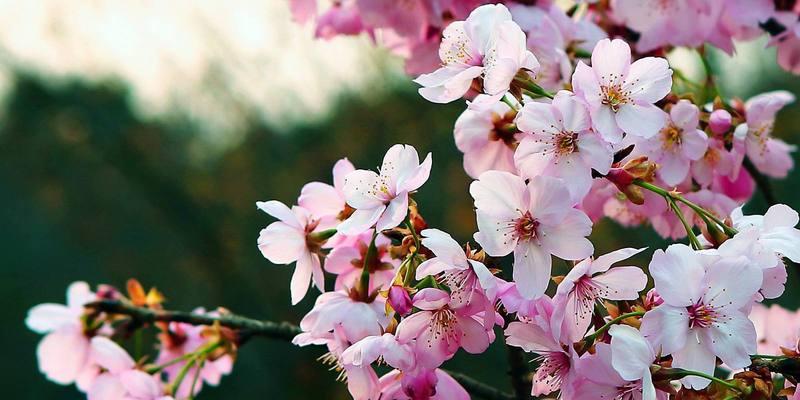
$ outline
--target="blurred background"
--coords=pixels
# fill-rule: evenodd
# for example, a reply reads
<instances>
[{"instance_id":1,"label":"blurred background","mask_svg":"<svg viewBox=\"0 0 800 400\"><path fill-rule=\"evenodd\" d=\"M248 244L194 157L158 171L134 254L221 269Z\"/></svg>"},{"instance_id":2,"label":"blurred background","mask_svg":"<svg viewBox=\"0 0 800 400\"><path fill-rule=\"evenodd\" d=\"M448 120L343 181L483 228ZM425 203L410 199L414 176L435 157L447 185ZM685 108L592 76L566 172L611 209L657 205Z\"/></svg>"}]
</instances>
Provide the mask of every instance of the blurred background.
<instances>
[{"instance_id":1,"label":"blurred background","mask_svg":"<svg viewBox=\"0 0 800 400\"><path fill-rule=\"evenodd\" d=\"M309 28L293 24L284 0L238 0L222 2L52 1L17 2L0 0L0 223L0 291L7 311L0 330L6 362L0 363L0 376L13 377L14 385L5 387L8 397L26 399L81 399L74 387L61 387L46 381L36 368L35 349L39 336L27 330L23 322L28 308L43 302L63 302L66 286L76 280L122 286L131 276L166 293L170 309L223 306L251 317L297 322L313 303L311 296L296 307L290 307L288 288L292 267L270 265L256 250L258 231L272 220L255 208L255 201L275 199L292 204L305 181L329 181L332 163L346 155L360 168L375 168L390 144L411 143L421 152L434 152L432 177L416 197L430 226L446 229L462 242L468 240L475 228L467 177L452 138L452 126L464 104L437 105L425 102L402 72L401 61L370 45L368 38L341 38L330 41L315 41ZM316 361L323 348L296 348L284 342L253 340L242 350L232 375L223 379L222 389L204 388L201 399L273 399L346 398L344 385L335 381L336 373ZM800 81L775 67L775 54L760 42L741 47L735 59L714 52L713 66L722 73L723 94L746 97L761 91L781 88L799 93ZM457 356L447 367L506 388L505 350L498 341L488 352L476 357ZM625 229L607 221L598 224L592 238L599 253L623 246L663 245L650 228ZM800 141L800 107L794 104L781 113L775 134L794 144ZM800 172L774 185L779 200L800 208L795 189L800 182ZM800 301L800 274L791 266L787 293L780 303L795 309ZM746 208L761 212L765 207L759 194Z\"/></svg>"}]
</instances>

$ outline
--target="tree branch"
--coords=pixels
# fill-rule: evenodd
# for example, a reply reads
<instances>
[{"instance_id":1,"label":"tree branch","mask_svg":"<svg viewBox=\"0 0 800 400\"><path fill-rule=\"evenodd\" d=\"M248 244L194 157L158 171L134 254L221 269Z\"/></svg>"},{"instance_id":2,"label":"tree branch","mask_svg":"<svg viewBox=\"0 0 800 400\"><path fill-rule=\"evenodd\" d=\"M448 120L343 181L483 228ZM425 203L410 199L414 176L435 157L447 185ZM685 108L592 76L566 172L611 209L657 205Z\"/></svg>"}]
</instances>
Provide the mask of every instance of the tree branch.
<instances>
[{"instance_id":1,"label":"tree branch","mask_svg":"<svg viewBox=\"0 0 800 400\"><path fill-rule=\"evenodd\" d=\"M240 331L240 342L254 336L290 341L302 331L299 327L287 322L275 322L258 320L233 314L228 314L217 316L205 315L179 311L163 310L156 310L144 307L140 307L118 300L101 300L86 304L84 308L111 314L128 315L137 325L150 324L156 322L180 322L195 325L211 325L218 323L223 326ZM448 371L450 375L464 387L472 395L488 400L514 400L514 396L469 377L460 373Z\"/></svg>"},{"instance_id":2,"label":"tree branch","mask_svg":"<svg viewBox=\"0 0 800 400\"><path fill-rule=\"evenodd\" d=\"M745 157L743 161L743 165L748 172L753 178L757 186L763 195L765 200L769 206L777 204L778 202L773 193L769 179L758 171L755 166L749 158Z\"/></svg>"},{"instance_id":3,"label":"tree branch","mask_svg":"<svg viewBox=\"0 0 800 400\"><path fill-rule=\"evenodd\" d=\"M471 394L487 400L513 400L516 398L512 395L504 392L496 388L487 385L461 373L450 371L448 369L447 373L457 381Z\"/></svg>"},{"instance_id":4,"label":"tree branch","mask_svg":"<svg viewBox=\"0 0 800 400\"><path fill-rule=\"evenodd\" d=\"M181 322L193 325L211 325L218 323L223 326L241 331L248 336L260 336L275 339L290 341L298 334L302 332L298 326L285 322L262 321L232 314L216 316L197 314L188 312L164 310L154 310L149 308L139 307L116 300L102 300L84 305L88 308L108 313L128 315L138 323L169 322Z\"/></svg>"}]
</instances>

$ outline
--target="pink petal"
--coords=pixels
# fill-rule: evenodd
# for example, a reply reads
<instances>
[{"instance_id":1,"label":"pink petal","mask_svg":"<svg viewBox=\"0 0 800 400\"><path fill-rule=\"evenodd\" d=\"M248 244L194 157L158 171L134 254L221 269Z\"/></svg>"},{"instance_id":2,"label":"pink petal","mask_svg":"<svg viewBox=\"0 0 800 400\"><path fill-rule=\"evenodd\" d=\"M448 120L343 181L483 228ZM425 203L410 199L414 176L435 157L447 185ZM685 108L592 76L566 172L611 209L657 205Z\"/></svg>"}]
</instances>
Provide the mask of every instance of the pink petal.
<instances>
[{"instance_id":1,"label":"pink petal","mask_svg":"<svg viewBox=\"0 0 800 400\"><path fill-rule=\"evenodd\" d=\"M514 153L514 163L521 176L531 178L544 173L552 163L554 158L553 145L533 135L525 135Z\"/></svg>"},{"instance_id":2,"label":"pink petal","mask_svg":"<svg viewBox=\"0 0 800 400\"><path fill-rule=\"evenodd\" d=\"M574 132L576 133L586 131L591 128L590 117L589 113L584 103L579 100L570 92L562 90L558 92L552 102L552 106L560 113L561 119L558 124L564 127L566 131Z\"/></svg>"},{"instance_id":3,"label":"pink petal","mask_svg":"<svg viewBox=\"0 0 800 400\"><path fill-rule=\"evenodd\" d=\"M340 197L338 191L332 186L319 182L311 182L303 186L301 193L298 199L298 205L308 210L316 217L331 215L336 216L344 209L345 203Z\"/></svg>"},{"instance_id":4,"label":"pink petal","mask_svg":"<svg viewBox=\"0 0 800 400\"><path fill-rule=\"evenodd\" d=\"M702 298L702 282L706 273L699 255L686 245L674 244L668 247L666 252L659 249L654 252L649 268L650 273L654 280L656 289L666 303L675 306L689 306L697 303Z\"/></svg>"},{"instance_id":5,"label":"pink petal","mask_svg":"<svg viewBox=\"0 0 800 400\"><path fill-rule=\"evenodd\" d=\"M448 66L439 69L433 73L420 76L414 81L424 86L418 90L419 94L427 100L436 103L449 103L462 97L469 89L473 80L482 74L483 68L479 66L475 66L464 69L457 67Z\"/></svg>"},{"instance_id":6,"label":"pink petal","mask_svg":"<svg viewBox=\"0 0 800 400\"><path fill-rule=\"evenodd\" d=\"M708 148L708 137L703 131L692 128L683 132L682 139L681 150L684 156L690 160L698 160L704 156Z\"/></svg>"},{"instance_id":7,"label":"pink petal","mask_svg":"<svg viewBox=\"0 0 800 400\"><path fill-rule=\"evenodd\" d=\"M507 172L495 171L487 171L481 175L477 181L473 182L470 186L470 193L474 199L475 207L479 210L499 217L508 216L516 216L517 210L525 209L527 205L525 199L525 184L522 178Z\"/></svg>"},{"instance_id":8,"label":"pink petal","mask_svg":"<svg viewBox=\"0 0 800 400\"><path fill-rule=\"evenodd\" d=\"M623 85L623 90L630 91L630 97L639 102L650 103L654 103L662 99L670 92L672 84L671 76L672 72L669 68L668 62L665 58L655 57L646 57L636 61L631 65L627 76Z\"/></svg>"},{"instance_id":9,"label":"pink petal","mask_svg":"<svg viewBox=\"0 0 800 400\"><path fill-rule=\"evenodd\" d=\"M402 223L406 216L408 211L408 192L401 192L390 201L386 209L375 223L377 232L397 227Z\"/></svg>"},{"instance_id":10,"label":"pink petal","mask_svg":"<svg viewBox=\"0 0 800 400\"><path fill-rule=\"evenodd\" d=\"M713 324L712 326L704 330L706 337L705 343L729 368L736 369L744 368L751 364L750 355L756 353L756 332L753 323L742 313L737 310L729 314L718 316L723 322Z\"/></svg>"},{"instance_id":11,"label":"pink petal","mask_svg":"<svg viewBox=\"0 0 800 400\"><path fill-rule=\"evenodd\" d=\"M87 338L79 331L72 332L56 332L48 334L39 342L36 353L40 371L50 380L62 385L66 385L70 384L76 380L83 369L87 362L89 351L89 343Z\"/></svg>"},{"instance_id":12,"label":"pink petal","mask_svg":"<svg viewBox=\"0 0 800 400\"><path fill-rule=\"evenodd\" d=\"M770 207L764 215L763 226L767 229L775 227L787 227L794 228L800 221L797 211L784 204L777 204Z\"/></svg>"},{"instance_id":13,"label":"pink petal","mask_svg":"<svg viewBox=\"0 0 800 400\"><path fill-rule=\"evenodd\" d=\"M659 177L669 186L676 186L683 182L688 175L690 166L690 161L676 154L666 152L661 155L660 162L660 167L658 170Z\"/></svg>"},{"instance_id":14,"label":"pink petal","mask_svg":"<svg viewBox=\"0 0 800 400\"><path fill-rule=\"evenodd\" d=\"M484 352L488 347L490 343L488 335L483 324L470 317L457 316L458 326L462 334L460 341L461 347L467 352L473 354L479 354Z\"/></svg>"},{"instance_id":15,"label":"pink petal","mask_svg":"<svg viewBox=\"0 0 800 400\"><path fill-rule=\"evenodd\" d=\"M511 346L519 347L528 352L539 353L539 354L556 351L561 351L561 345L555 341L550 332L546 331L540 326L536 324L527 322L520 322L516 321L509 324L505 331L506 339L506 343Z\"/></svg>"},{"instance_id":16,"label":"pink petal","mask_svg":"<svg viewBox=\"0 0 800 400\"><path fill-rule=\"evenodd\" d=\"M115 374L127 370L131 369L135 366L135 362L127 352L115 342L105 337L100 336L96 336L91 339L91 354L92 360L104 368Z\"/></svg>"},{"instance_id":17,"label":"pink petal","mask_svg":"<svg viewBox=\"0 0 800 400\"><path fill-rule=\"evenodd\" d=\"M562 180L557 178L546 176L534 176L530 181L527 186L530 196L528 208L519 208L519 210L530 210L533 215L540 223L549 225L559 223L565 218L572 206L569 202L564 201L570 198L569 192Z\"/></svg>"},{"instance_id":18,"label":"pink petal","mask_svg":"<svg viewBox=\"0 0 800 400\"><path fill-rule=\"evenodd\" d=\"M130 397L138 399L156 399L162 394L157 382L154 377L141 371L135 370L131 370L122 372L119 377L122 385L124 386Z\"/></svg>"},{"instance_id":19,"label":"pink petal","mask_svg":"<svg viewBox=\"0 0 800 400\"><path fill-rule=\"evenodd\" d=\"M578 148L578 153L587 165L602 174L607 174L613 161L613 152L609 143L599 138L596 134L587 132L579 135L577 144Z\"/></svg>"},{"instance_id":20,"label":"pink petal","mask_svg":"<svg viewBox=\"0 0 800 400\"><path fill-rule=\"evenodd\" d=\"M415 294L413 300L414 306L423 310L437 310L442 308L450 302L450 297L447 292L439 289L431 288L424 288Z\"/></svg>"},{"instance_id":21,"label":"pink petal","mask_svg":"<svg viewBox=\"0 0 800 400\"><path fill-rule=\"evenodd\" d=\"M644 290L648 279L645 273L637 267L616 267L592 278L592 282L601 288L601 297L608 300L635 300L639 298L639 292Z\"/></svg>"},{"instance_id":22,"label":"pink petal","mask_svg":"<svg viewBox=\"0 0 800 400\"><path fill-rule=\"evenodd\" d=\"M598 42L592 52L592 68L598 80L601 84L609 86L616 83L621 83L621 79L627 75L630 66L631 56L631 51L629 46L625 41L617 39L614 40L604 39Z\"/></svg>"},{"instance_id":23,"label":"pink petal","mask_svg":"<svg viewBox=\"0 0 800 400\"><path fill-rule=\"evenodd\" d=\"M337 228L340 233L347 235L357 235L368 230L376 224L386 209L386 206L382 205L375 208L367 209L356 209L348 219L339 224Z\"/></svg>"},{"instance_id":24,"label":"pink petal","mask_svg":"<svg viewBox=\"0 0 800 400\"><path fill-rule=\"evenodd\" d=\"M663 304L654 309L645 313L642 319L641 332L646 339L657 349L660 345L664 354L670 354L682 349L689 342L695 341L693 337L689 337L689 318L685 308L681 307L674 307Z\"/></svg>"},{"instance_id":25,"label":"pink petal","mask_svg":"<svg viewBox=\"0 0 800 400\"><path fill-rule=\"evenodd\" d=\"M642 248L638 249L632 248L625 248L613 251L598 257L592 261L589 273L591 275L601 272L607 271L614 263L627 259L647 249L648 248Z\"/></svg>"},{"instance_id":26,"label":"pink petal","mask_svg":"<svg viewBox=\"0 0 800 400\"><path fill-rule=\"evenodd\" d=\"M656 355L652 347L637 329L626 325L614 325L608 330L611 337L612 365L622 378L629 381L635 381L650 373L649 368L655 359Z\"/></svg>"},{"instance_id":27,"label":"pink petal","mask_svg":"<svg viewBox=\"0 0 800 400\"><path fill-rule=\"evenodd\" d=\"M551 266L552 261L550 255L543 250L542 248L531 242L520 242L514 251L514 256L513 277L520 294L527 299L535 299L541 296L546 290L550 280Z\"/></svg>"},{"instance_id":28,"label":"pink petal","mask_svg":"<svg viewBox=\"0 0 800 400\"><path fill-rule=\"evenodd\" d=\"M579 210L575 209L569 209L564 219L556 226L541 227L542 235L540 239L543 249L560 258L568 260L579 260L590 256L593 252L593 245L586 237L591 233L592 227L591 221L586 214Z\"/></svg>"},{"instance_id":29,"label":"pink petal","mask_svg":"<svg viewBox=\"0 0 800 400\"><path fill-rule=\"evenodd\" d=\"M447 233L437 229L427 229L420 232L423 237L422 244L433 252L441 261L456 267L465 268L468 266L464 248L460 245Z\"/></svg>"},{"instance_id":30,"label":"pink petal","mask_svg":"<svg viewBox=\"0 0 800 400\"><path fill-rule=\"evenodd\" d=\"M258 240L258 246L263 256L273 263L278 264L287 264L296 261L306 249L306 239L304 231L280 221L271 224L261 231Z\"/></svg>"},{"instance_id":31,"label":"pink petal","mask_svg":"<svg viewBox=\"0 0 800 400\"><path fill-rule=\"evenodd\" d=\"M272 200L265 202L257 202L256 204L259 209L276 218L287 225L298 228L302 228L301 224L298 220L294 212L284 204L278 201Z\"/></svg>"},{"instance_id":32,"label":"pink petal","mask_svg":"<svg viewBox=\"0 0 800 400\"><path fill-rule=\"evenodd\" d=\"M369 209L378 207L383 205L383 200L377 197L377 193L381 188L382 183L378 174L372 171L366 170L356 170L346 175L343 191L347 204L356 209Z\"/></svg>"},{"instance_id":33,"label":"pink petal","mask_svg":"<svg viewBox=\"0 0 800 400\"><path fill-rule=\"evenodd\" d=\"M657 107L651 104L627 104L621 106L616 114L616 121L621 129L629 134L645 138L650 138L656 135L665 125L667 121L666 113Z\"/></svg>"},{"instance_id":34,"label":"pink petal","mask_svg":"<svg viewBox=\"0 0 800 400\"><path fill-rule=\"evenodd\" d=\"M676 104L674 105L670 111L670 119L678 128L686 132L696 129L699 122L699 108L688 100L681 100Z\"/></svg>"},{"instance_id":35,"label":"pink petal","mask_svg":"<svg viewBox=\"0 0 800 400\"><path fill-rule=\"evenodd\" d=\"M61 304L46 303L35 306L29 310L25 322L27 327L33 331L41 334L57 330L63 327L80 326L79 317L81 315Z\"/></svg>"},{"instance_id":36,"label":"pink petal","mask_svg":"<svg viewBox=\"0 0 800 400\"><path fill-rule=\"evenodd\" d=\"M724 257L709 267L706 273L707 286L708 288L704 296L704 300L716 308L738 309L748 305L761 286L763 274L760 269L752 265L748 257L741 256L737 257Z\"/></svg>"},{"instance_id":37,"label":"pink petal","mask_svg":"<svg viewBox=\"0 0 800 400\"><path fill-rule=\"evenodd\" d=\"M298 258L296 266L290 282L290 288L292 305L296 305L298 303L304 298L308 290L314 266L314 259L316 259L316 267L319 268L319 258L307 251Z\"/></svg>"},{"instance_id":38,"label":"pink petal","mask_svg":"<svg viewBox=\"0 0 800 400\"><path fill-rule=\"evenodd\" d=\"M707 348L707 344L694 339L695 332L691 332L692 339L686 341L685 346L679 351L673 353L673 367L681 368L705 373L709 375L713 375L715 370L716 358L714 354ZM711 382L706 379L692 376L684 378L680 381L687 387L700 390L704 388Z\"/></svg>"},{"instance_id":39,"label":"pink petal","mask_svg":"<svg viewBox=\"0 0 800 400\"><path fill-rule=\"evenodd\" d=\"M515 121L519 130L528 133L533 133L548 137L559 133L563 127L563 123L553 113L553 105L536 102L527 102L519 112Z\"/></svg>"}]
</instances>

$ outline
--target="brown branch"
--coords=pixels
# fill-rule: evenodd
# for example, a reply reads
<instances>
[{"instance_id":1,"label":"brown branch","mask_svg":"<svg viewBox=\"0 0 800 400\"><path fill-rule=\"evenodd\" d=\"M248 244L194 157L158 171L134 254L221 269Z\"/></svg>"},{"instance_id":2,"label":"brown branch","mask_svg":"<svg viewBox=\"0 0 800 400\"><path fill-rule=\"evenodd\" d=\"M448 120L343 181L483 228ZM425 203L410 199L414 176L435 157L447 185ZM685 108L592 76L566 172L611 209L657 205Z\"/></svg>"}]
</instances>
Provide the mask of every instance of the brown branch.
<instances>
[{"instance_id":1,"label":"brown branch","mask_svg":"<svg viewBox=\"0 0 800 400\"><path fill-rule=\"evenodd\" d=\"M212 325L216 323L229 328L237 330L240 334L240 341L256 336L287 341L291 341L296 335L303 331L297 326L287 322L277 322L258 320L233 314L228 314L217 316L205 315L179 311L163 310L156 310L144 307L138 307L126 302L115 300L101 300L84 305L89 309L111 314L128 315L137 325L150 324L157 322L180 322L195 325ZM460 373L447 371L450 375L464 387L472 395L488 400L514 400L513 396L495 388Z\"/></svg>"},{"instance_id":2,"label":"brown branch","mask_svg":"<svg viewBox=\"0 0 800 400\"><path fill-rule=\"evenodd\" d=\"M238 330L247 337L258 336L289 341L295 336L302 332L298 326L285 322L262 321L232 314L228 314L217 316L205 315L179 311L159 310L135 306L131 304L116 300L101 300L96 302L89 303L84 307L103 312L130 316L136 322L140 324L158 322L181 322L193 325L212 325L216 323L229 328Z\"/></svg>"},{"instance_id":3,"label":"brown branch","mask_svg":"<svg viewBox=\"0 0 800 400\"><path fill-rule=\"evenodd\" d=\"M470 377L460 373L452 371L445 371L463 386L470 394L488 400L513 400L516 398L512 395L478 381Z\"/></svg>"}]
</instances>

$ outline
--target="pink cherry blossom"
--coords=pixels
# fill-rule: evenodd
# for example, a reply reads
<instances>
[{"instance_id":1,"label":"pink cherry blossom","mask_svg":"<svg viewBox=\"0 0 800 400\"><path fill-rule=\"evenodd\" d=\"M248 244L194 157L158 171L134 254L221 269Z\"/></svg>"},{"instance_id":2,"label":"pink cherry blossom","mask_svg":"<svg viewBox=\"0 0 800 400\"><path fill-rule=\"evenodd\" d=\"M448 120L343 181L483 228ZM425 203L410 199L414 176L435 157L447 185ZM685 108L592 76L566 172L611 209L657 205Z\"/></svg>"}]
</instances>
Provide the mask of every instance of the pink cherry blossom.
<instances>
[{"instance_id":1,"label":"pink cherry blossom","mask_svg":"<svg viewBox=\"0 0 800 400\"><path fill-rule=\"evenodd\" d=\"M353 237L352 244L340 244L333 248L326 258L324 267L325 271L337 275L334 288L336 290L349 289L357 287L364 265L364 260L373 234L372 230ZM399 260L393 259L389 253L389 246L392 242L385 236L379 234L375 239L376 252L366 263L371 275L368 291L381 290L387 288L391 283L396 273L395 269L400 265Z\"/></svg>"},{"instance_id":2,"label":"pink cherry blossom","mask_svg":"<svg viewBox=\"0 0 800 400\"><path fill-rule=\"evenodd\" d=\"M779 355L783 354L781 348L797 350L800 339L800 316L797 311L793 312L786 309L777 304L773 304L768 307L756 302L753 306L750 312L749 317L754 324L756 330L757 338L758 354Z\"/></svg>"},{"instance_id":3,"label":"pink cherry blossom","mask_svg":"<svg viewBox=\"0 0 800 400\"><path fill-rule=\"evenodd\" d=\"M540 66L535 57L526 47L526 38L520 27L513 22L510 12L503 4L487 5L476 8L465 21L456 21L447 26L444 31L439 53L443 66L432 73L419 76L415 82L423 86L418 92L427 100L438 103L447 103L462 97L470 88L475 78L482 78L482 92L491 95L491 99L497 101L508 90L513 79L520 70L534 71Z\"/></svg>"},{"instance_id":4,"label":"pink cherry blossom","mask_svg":"<svg viewBox=\"0 0 800 400\"><path fill-rule=\"evenodd\" d=\"M92 383L87 393L89 400L166 400L172 397L165 396L160 380L156 377L136 369L136 364L123 348L108 338L98 336L91 339L91 349L92 359L105 369Z\"/></svg>"},{"instance_id":5,"label":"pink cherry blossom","mask_svg":"<svg viewBox=\"0 0 800 400\"><path fill-rule=\"evenodd\" d=\"M421 280L428 276L436 276L438 281L446 285L450 290L450 306L457 308L472 306L483 307L493 311L497 287L497 282L495 277L482 262L468 258L464 250L448 233L435 229L425 229L421 233L423 237L422 244L433 252L435 257L430 258L418 266L416 273L416 279Z\"/></svg>"},{"instance_id":6,"label":"pink cherry blossom","mask_svg":"<svg viewBox=\"0 0 800 400\"><path fill-rule=\"evenodd\" d=\"M444 371L440 369L434 369L432 377L428 374L414 376L415 380L424 380L424 385L427 386L433 383L432 391L433 395L426 397L421 393L408 393L409 387L419 387L419 385L408 384L407 375L397 370L393 370L380 378L381 398L396 400L415 400L421 398L433 400L468 400L471 398L468 392L454 379Z\"/></svg>"},{"instance_id":7,"label":"pink cherry blossom","mask_svg":"<svg viewBox=\"0 0 800 400\"><path fill-rule=\"evenodd\" d=\"M319 359L322 363L330 365L332 369L339 370L342 378L346 380L348 391L354 400L373 400L379 397L380 391L378 377L373 368L367 364L363 365L354 365L350 363L345 363L343 356L344 352L350 347L351 343L347 338L341 325L335 325L332 330L321 333L304 332L296 336L293 340L293 344L303 347L309 345L325 345L329 351Z\"/></svg>"},{"instance_id":8,"label":"pink cherry blossom","mask_svg":"<svg viewBox=\"0 0 800 400\"><path fill-rule=\"evenodd\" d=\"M656 250L648 269L655 280L655 288L665 302L645 314L642 320L642 334L666 355L672 354L674 367L713 374L717 356L732 369L745 367L750 364L749 355L756 351L756 333L753 324L742 311L749 303L761 285L762 273L745 257L723 257L701 254L682 244L672 244L666 251ZM696 377L686 377L681 380L688 388L701 389L708 385L708 380Z\"/></svg>"},{"instance_id":9,"label":"pink cherry blossom","mask_svg":"<svg viewBox=\"0 0 800 400\"><path fill-rule=\"evenodd\" d=\"M525 351L539 354L540 363L533 377L532 396L538 396L545 395L561 389L561 398L572 399L573 382L579 377L576 367L577 356L570 346L564 346L551 328L550 322L553 310L551 307L545 307L546 313L539 318L524 322L516 321L509 324L505 331L507 345L521 348Z\"/></svg>"},{"instance_id":10,"label":"pink cherry blossom","mask_svg":"<svg viewBox=\"0 0 800 400\"><path fill-rule=\"evenodd\" d=\"M467 352L475 354L481 353L486 350L490 342L490 337L481 321L469 308L451 308L451 296L443 290L432 288L426 288L419 291L413 298L414 306L421 310L403 319L397 327L397 340L403 344L413 342L420 366L426 368L435 368L452 357L459 348L463 348Z\"/></svg>"},{"instance_id":11,"label":"pink cherry blossom","mask_svg":"<svg viewBox=\"0 0 800 400\"><path fill-rule=\"evenodd\" d=\"M527 185L521 177L506 172L488 171L481 175L479 180L471 183L470 192L475 201L478 229L475 239L490 256L504 256L514 251L513 277L521 294L528 298L536 298L543 294L549 282L552 262L551 255L568 260L583 259L593 252L592 243L586 238L591 232L591 221L583 212L572 207L569 191L560 179L546 176L534 176Z\"/></svg>"},{"instance_id":12,"label":"pink cherry blossom","mask_svg":"<svg viewBox=\"0 0 800 400\"><path fill-rule=\"evenodd\" d=\"M727 132L731 128L732 120L732 116L727 110L723 109L717 109L712 112L709 116L709 120L708 125L712 132L716 135L722 135Z\"/></svg>"},{"instance_id":13,"label":"pink cherry blossom","mask_svg":"<svg viewBox=\"0 0 800 400\"><path fill-rule=\"evenodd\" d=\"M368 302L362 301L350 293L340 290L338 291L324 293L317 298L314 306L310 312L304 316L300 323L300 328L314 337L324 337L336 327L341 327L344 338L349 342L354 343L368 336L380 335L389 323L389 319L385 312L385 301L380 295Z\"/></svg>"},{"instance_id":14,"label":"pink cherry blossom","mask_svg":"<svg viewBox=\"0 0 800 400\"><path fill-rule=\"evenodd\" d=\"M315 36L319 38L330 39L338 35L355 35L359 34L365 30L359 10L354 0L336 1L329 9L317 18Z\"/></svg>"},{"instance_id":15,"label":"pink cherry blossom","mask_svg":"<svg viewBox=\"0 0 800 400\"><path fill-rule=\"evenodd\" d=\"M67 305L49 303L41 304L30 309L25 322L28 328L38 333L47 335L39 342L36 353L40 371L50 380L62 385L76 383L79 389L85 391L100 371L90 358L90 338L85 332L81 318L84 313L84 305L98 298L86 282L74 282L67 288Z\"/></svg>"},{"instance_id":16,"label":"pink cherry blossom","mask_svg":"<svg viewBox=\"0 0 800 400\"><path fill-rule=\"evenodd\" d=\"M333 185L320 182L311 182L304 185L298 200L298 205L309 211L315 218L320 220L320 225L326 229L334 227L330 223L337 224L333 221L343 220L348 211L344 191L345 176L355 170L352 164L346 157L337 161L333 168Z\"/></svg>"},{"instance_id":17,"label":"pink cherry blossom","mask_svg":"<svg viewBox=\"0 0 800 400\"><path fill-rule=\"evenodd\" d=\"M350 173L345 177L344 190L346 202L355 210L352 215L338 226L338 230L347 235L355 235L363 232L374 226L379 231L396 227L403 221L407 213L409 193L415 191L426 182L430 174L431 162L431 156L429 152L424 161L420 164L417 152L413 146L397 144L391 147L384 157L379 173L367 170L357 170Z\"/></svg>"},{"instance_id":18,"label":"pink cherry blossom","mask_svg":"<svg viewBox=\"0 0 800 400\"><path fill-rule=\"evenodd\" d=\"M576 381L572 399L577 400L616 399L667 400L668 394L654 389L649 370L645 371L638 368L654 361L655 353L650 360L646 360L645 352L635 351L639 359L625 360L622 369L637 376L629 379L623 378L613 363L612 346L606 343L598 343L595 347L595 353L582 356L576 364L577 372L585 379ZM635 340L631 340L629 345L633 345L631 350L640 350ZM631 328L624 325L611 327L613 328ZM619 339L615 339L618 348L621 344ZM613 354L620 354L619 350ZM645 379L649 380L644 383Z\"/></svg>"},{"instance_id":19,"label":"pink cherry blossom","mask_svg":"<svg viewBox=\"0 0 800 400\"><path fill-rule=\"evenodd\" d=\"M702 44L710 35L718 20L723 8L722 0L699 1L687 0L662 1L656 0L614 0L612 6L615 16L626 25L640 34L635 48L642 54L666 45L695 47Z\"/></svg>"},{"instance_id":20,"label":"pink cherry blossom","mask_svg":"<svg viewBox=\"0 0 800 400\"><path fill-rule=\"evenodd\" d=\"M647 277L639 267L626 266L610 267L615 263L631 257L646 249L625 248L608 253L595 259L587 258L573 267L559 285L554 301L559 312L554 313L553 326L555 330L560 329L562 333L556 333L556 336L561 336L572 342L577 342L582 338L590 326L595 304L602 299L613 300L636 300L647 283Z\"/></svg>"},{"instance_id":21,"label":"pink cherry blossom","mask_svg":"<svg viewBox=\"0 0 800 400\"><path fill-rule=\"evenodd\" d=\"M631 381L641 380L642 400L651 400L657 397L650 370L650 366L656 358L656 353L652 346L637 329L626 325L614 325L609 329L609 333L612 338L610 346L611 350L612 365L622 378Z\"/></svg>"},{"instance_id":22,"label":"pink cherry blossom","mask_svg":"<svg viewBox=\"0 0 800 400\"><path fill-rule=\"evenodd\" d=\"M324 278L320 258L317 253L318 249L312 248L314 241L309 239L309 235L318 231L319 220L315 219L306 208L296 206L290 209L282 203L274 200L265 202L258 202L256 207L279 220L261 230L258 240L258 246L263 256L273 263L278 264L288 264L296 261L296 266L290 283L292 304L294 305L300 302L305 296L311 283L324 293Z\"/></svg>"},{"instance_id":23,"label":"pink cherry blossom","mask_svg":"<svg viewBox=\"0 0 800 400\"><path fill-rule=\"evenodd\" d=\"M613 40L603 39L598 42L592 53L592 68L580 61L572 78L572 84L576 94L587 102L594 130L611 143L618 143L622 138L623 132L633 135L648 138L655 136L666 123L666 114L653 104L668 94L672 84L672 72L664 58L646 57L631 63L631 54L629 45L620 39Z\"/></svg>"},{"instance_id":24,"label":"pink cherry blossom","mask_svg":"<svg viewBox=\"0 0 800 400\"><path fill-rule=\"evenodd\" d=\"M168 331L161 333L161 347L156 360L156 364L164 364L191 353L195 352L203 346L208 344L208 338L204 337L204 331L209 327L200 325L196 326L184 323L170 322L167 327ZM208 359L204 361L198 375L197 366L190 368L187 376L191 377L198 376L196 383L193 379L184 379L180 386L175 394L180 398L185 398L195 395L200 392L204 383L215 386L220 383L222 376L229 374L233 367L233 359L229 354L216 359ZM171 365L164 370L170 378L174 379L186 362L180 362ZM205 314L204 309L197 309L193 312L199 314ZM194 393L189 392L194 385Z\"/></svg>"},{"instance_id":25,"label":"pink cherry blossom","mask_svg":"<svg viewBox=\"0 0 800 400\"><path fill-rule=\"evenodd\" d=\"M784 23L787 29L782 33L771 40L769 43L777 48L777 62L783 69L796 75L800 74L800 25L796 13L792 12L781 12L776 14L776 19Z\"/></svg>"},{"instance_id":26,"label":"pink cherry blossom","mask_svg":"<svg viewBox=\"0 0 800 400\"><path fill-rule=\"evenodd\" d=\"M602 174L607 174L613 161L613 155L611 145L592 132L589 114L584 104L568 91L559 91L550 104L529 101L520 111L516 120L519 130L530 134L523 137L514 155L515 163L521 177L528 178L540 175L547 175L563 179L574 200L579 201L587 194L592 184L592 169Z\"/></svg>"},{"instance_id":27,"label":"pink cherry blossom","mask_svg":"<svg viewBox=\"0 0 800 400\"><path fill-rule=\"evenodd\" d=\"M468 107L458 118L455 123L454 133L456 146L464 155L463 163L464 169L469 176L475 179L482 173L489 170L515 172L514 159L514 148L521 134L512 128L516 112L503 102L497 102L487 107Z\"/></svg>"},{"instance_id":28,"label":"pink cherry blossom","mask_svg":"<svg viewBox=\"0 0 800 400\"><path fill-rule=\"evenodd\" d=\"M746 155L761 172L772 177L781 178L786 176L793 163L790 153L794 151L795 147L771 136L777 112L788 104L794 102L795 96L785 91L776 91L761 94L750 99L745 104L746 124L738 125L735 131L735 139L744 141Z\"/></svg>"},{"instance_id":29,"label":"pink cherry blossom","mask_svg":"<svg viewBox=\"0 0 800 400\"><path fill-rule=\"evenodd\" d=\"M713 183L716 176L729 176L733 173L735 160L732 154L726 149L724 140L717 138L708 138L708 145L703 156L691 163L691 177L699 184L704 187L707 187Z\"/></svg>"},{"instance_id":30,"label":"pink cherry blossom","mask_svg":"<svg viewBox=\"0 0 800 400\"><path fill-rule=\"evenodd\" d=\"M687 100L681 100L670 109L670 117L667 123L656 136L639 142L639 150L648 155L650 159L658 163L660 167L657 172L660 178L669 186L675 186L683 182L689 174L691 162L699 159L705 155L708 147L708 137L704 132L698 129L699 117L699 108Z\"/></svg>"}]
</instances>

